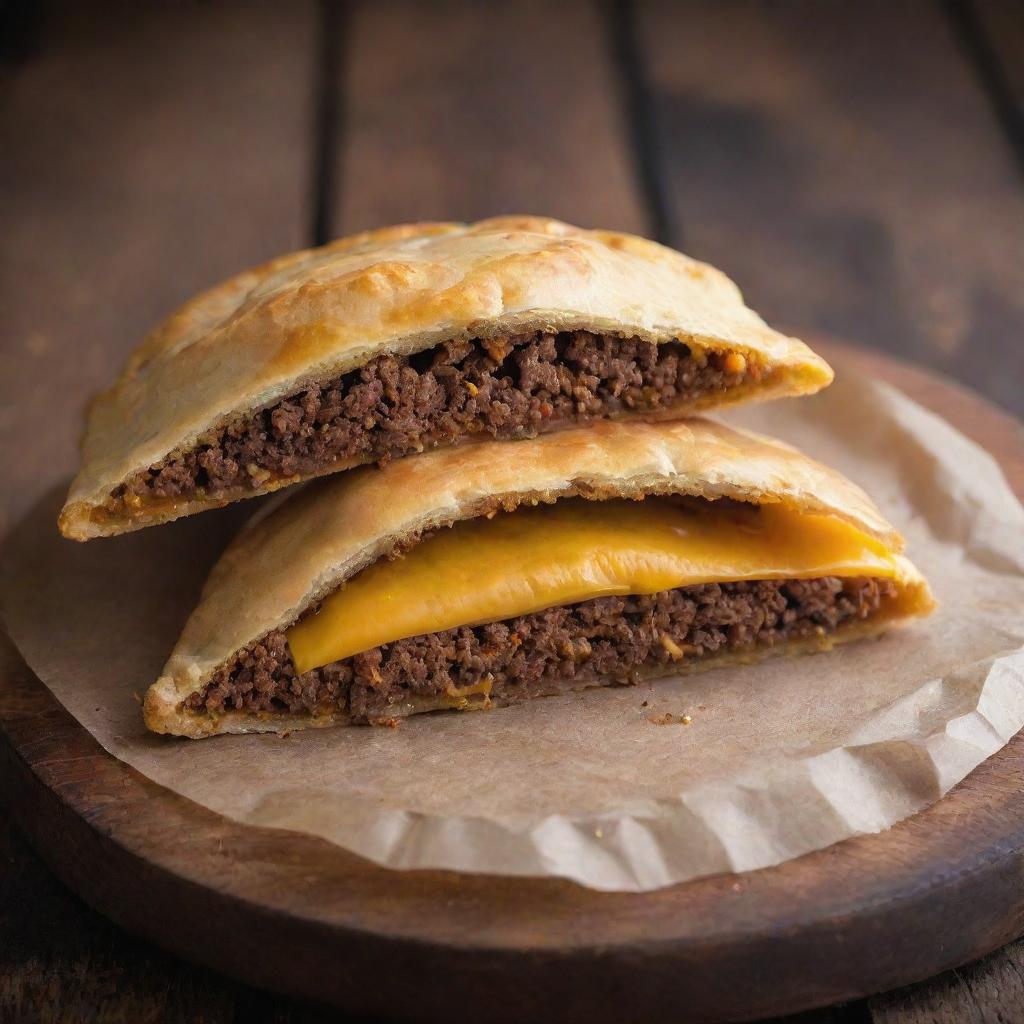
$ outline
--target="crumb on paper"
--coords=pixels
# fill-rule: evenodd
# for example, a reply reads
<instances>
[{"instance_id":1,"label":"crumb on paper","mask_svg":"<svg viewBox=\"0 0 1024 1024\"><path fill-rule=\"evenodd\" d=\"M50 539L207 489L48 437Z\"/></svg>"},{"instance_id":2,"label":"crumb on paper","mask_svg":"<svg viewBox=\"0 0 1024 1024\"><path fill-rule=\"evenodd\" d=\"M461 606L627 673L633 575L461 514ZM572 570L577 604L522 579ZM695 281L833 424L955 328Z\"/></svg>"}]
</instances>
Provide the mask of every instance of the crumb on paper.
<instances>
[{"instance_id":1,"label":"crumb on paper","mask_svg":"<svg viewBox=\"0 0 1024 1024\"><path fill-rule=\"evenodd\" d=\"M641 708L645 708L649 706L649 701L645 700L641 702Z\"/></svg>"},{"instance_id":2,"label":"crumb on paper","mask_svg":"<svg viewBox=\"0 0 1024 1024\"><path fill-rule=\"evenodd\" d=\"M678 724L686 726L691 724L693 720L691 715L687 714L674 714L671 712L666 712L662 714L645 716L647 721L652 724L659 725Z\"/></svg>"},{"instance_id":3,"label":"crumb on paper","mask_svg":"<svg viewBox=\"0 0 1024 1024\"><path fill-rule=\"evenodd\" d=\"M594 836L599 839L602 839L604 835L602 828L595 828L594 832Z\"/></svg>"}]
</instances>

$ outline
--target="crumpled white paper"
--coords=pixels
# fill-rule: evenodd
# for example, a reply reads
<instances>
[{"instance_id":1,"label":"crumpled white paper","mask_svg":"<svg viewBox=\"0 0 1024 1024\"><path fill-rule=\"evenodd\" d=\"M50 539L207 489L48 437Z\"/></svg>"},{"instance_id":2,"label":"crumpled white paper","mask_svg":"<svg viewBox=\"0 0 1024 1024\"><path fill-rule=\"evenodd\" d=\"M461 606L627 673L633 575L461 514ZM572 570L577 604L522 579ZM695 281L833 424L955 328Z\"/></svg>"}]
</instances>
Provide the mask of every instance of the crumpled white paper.
<instances>
[{"instance_id":1,"label":"crumpled white paper","mask_svg":"<svg viewBox=\"0 0 1024 1024\"><path fill-rule=\"evenodd\" d=\"M705 874L767 867L856 834L879 831L935 801L1024 726L1024 513L991 457L947 424L891 388L847 374L823 395L741 409L728 419L782 438L861 482L908 538L909 553L930 580L942 607L932 618L910 629L812 656L548 699L493 712L420 716L394 730L353 728L191 741L154 737L143 731L138 698L157 675L213 561L252 504L85 546L62 541L53 525L57 496L17 530L5 546L5 612L11 635L36 673L106 749L164 786L237 821L310 832L389 867L565 877L598 890L645 891Z\"/></svg>"}]
</instances>

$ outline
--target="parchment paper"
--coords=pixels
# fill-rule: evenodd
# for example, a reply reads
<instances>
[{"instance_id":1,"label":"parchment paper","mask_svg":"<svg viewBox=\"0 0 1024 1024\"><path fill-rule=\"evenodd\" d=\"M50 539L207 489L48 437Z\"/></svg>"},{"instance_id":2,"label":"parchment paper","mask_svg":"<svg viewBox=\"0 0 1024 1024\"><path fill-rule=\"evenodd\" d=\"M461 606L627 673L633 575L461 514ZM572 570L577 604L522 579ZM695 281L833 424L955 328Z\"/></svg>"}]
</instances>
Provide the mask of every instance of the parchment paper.
<instances>
[{"instance_id":1,"label":"parchment paper","mask_svg":"<svg viewBox=\"0 0 1024 1024\"><path fill-rule=\"evenodd\" d=\"M1024 513L991 457L939 419L890 388L847 375L821 396L742 409L729 419L788 440L861 482L909 539L909 552L933 584L942 610L920 626L821 654L623 688L595 690L489 712L419 716L393 730L353 728L191 741L150 736L142 728L139 698L161 667L211 565L253 503L120 538L79 545L60 539L53 521L63 492L51 494L5 545L3 598L9 630L30 666L106 749L166 787L238 821L310 832L391 868L436 867L501 874L558 875L600 890L644 891L705 874L769 866L859 833L879 831L937 799L1024 726Z\"/></svg>"}]
</instances>

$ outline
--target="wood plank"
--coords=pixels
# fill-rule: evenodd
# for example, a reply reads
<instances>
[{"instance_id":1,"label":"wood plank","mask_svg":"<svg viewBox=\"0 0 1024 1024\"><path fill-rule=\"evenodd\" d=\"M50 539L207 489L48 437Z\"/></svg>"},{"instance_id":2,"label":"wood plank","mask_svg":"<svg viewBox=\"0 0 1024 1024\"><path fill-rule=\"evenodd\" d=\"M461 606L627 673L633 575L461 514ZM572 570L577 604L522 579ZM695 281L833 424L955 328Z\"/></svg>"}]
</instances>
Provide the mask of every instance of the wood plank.
<instances>
[{"instance_id":1,"label":"wood plank","mask_svg":"<svg viewBox=\"0 0 1024 1024\"><path fill-rule=\"evenodd\" d=\"M144 1021L204 1021L210 1024L232 1024L236 985L204 969L194 967L129 937L91 910L59 882L28 847L23 837L7 820L0 820L0 1019L7 1021L104 1021L115 1024Z\"/></svg>"},{"instance_id":2,"label":"wood plank","mask_svg":"<svg viewBox=\"0 0 1024 1024\"><path fill-rule=\"evenodd\" d=\"M245 986L167 953L127 933L99 915L57 880L10 821L0 814L0 1020L7 1022L49 1021L58 1024L101 1021L105 1024L199 1024L329 1024L338 1024L338 1015ZM351 1024L359 1024L359 1018L345 1018Z\"/></svg>"},{"instance_id":3,"label":"wood plank","mask_svg":"<svg viewBox=\"0 0 1024 1024\"><path fill-rule=\"evenodd\" d=\"M772 320L798 332L816 328L922 361L960 377L1018 413L1024 411L1024 258L1024 195L1017 166L992 109L938 5L922 0L896 4L844 0L822 7L810 0L770 5L747 0L726 4L697 0L682 18L676 5L650 0L638 11L661 127L688 251L722 266L740 282L752 304Z\"/></svg>"},{"instance_id":4,"label":"wood plank","mask_svg":"<svg viewBox=\"0 0 1024 1024\"><path fill-rule=\"evenodd\" d=\"M501 213L539 213L581 224L645 232L647 226L624 131L618 84L607 60L606 26L596 6L584 0L560 2L554 17L551 5L537 0L499 0L485 4L461 0L428 3L400 0L384 4L365 2L353 6L346 41L340 191L332 225L336 234L391 223L429 219L475 219Z\"/></svg>"},{"instance_id":5,"label":"wood plank","mask_svg":"<svg viewBox=\"0 0 1024 1024\"><path fill-rule=\"evenodd\" d=\"M307 209L315 13L311 0L293 4L224 2L215 4L135 5L129 18L121 5L59 7L44 24L37 52L5 73L5 99L0 111L0 268L0 300L5 316L5 371L0 377L0 534L48 486L74 469L81 410L88 396L109 383L124 356L155 323L191 294L250 264L304 244L310 218Z\"/></svg>"},{"instance_id":6,"label":"wood plank","mask_svg":"<svg viewBox=\"0 0 1024 1024\"><path fill-rule=\"evenodd\" d=\"M1019 1021L1024 1011L1024 940L1013 944L974 964L942 975L938 978L889 994L873 997L869 1002L871 1020L876 1024L984 1024Z\"/></svg>"}]
</instances>

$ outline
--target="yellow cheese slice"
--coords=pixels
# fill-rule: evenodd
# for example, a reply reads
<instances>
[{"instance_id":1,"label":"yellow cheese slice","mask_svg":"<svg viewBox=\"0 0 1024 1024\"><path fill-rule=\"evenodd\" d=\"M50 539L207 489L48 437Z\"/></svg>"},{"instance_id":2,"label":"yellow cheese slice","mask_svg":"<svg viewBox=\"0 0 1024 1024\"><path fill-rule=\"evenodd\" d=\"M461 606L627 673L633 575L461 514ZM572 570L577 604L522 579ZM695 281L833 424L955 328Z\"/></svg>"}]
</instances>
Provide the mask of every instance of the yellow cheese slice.
<instances>
[{"instance_id":1,"label":"yellow cheese slice","mask_svg":"<svg viewBox=\"0 0 1024 1024\"><path fill-rule=\"evenodd\" d=\"M375 562L326 598L319 611L288 629L287 639L297 671L301 673L399 639L469 625L492 622L602 596L646 594L702 583L769 579L864 576L893 577L895 560L886 546L835 518L800 514L777 505L741 506L732 503L649 498L639 502L616 500L597 502L574 499L461 522L423 538L404 558Z\"/></svg>"}]
</instances>

